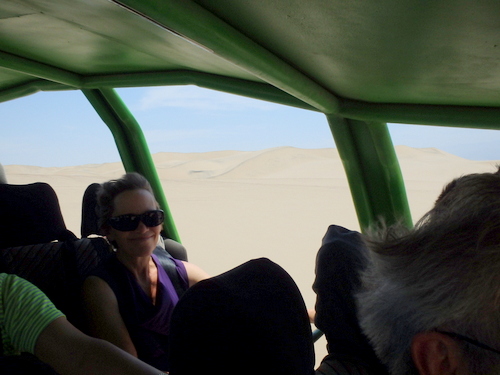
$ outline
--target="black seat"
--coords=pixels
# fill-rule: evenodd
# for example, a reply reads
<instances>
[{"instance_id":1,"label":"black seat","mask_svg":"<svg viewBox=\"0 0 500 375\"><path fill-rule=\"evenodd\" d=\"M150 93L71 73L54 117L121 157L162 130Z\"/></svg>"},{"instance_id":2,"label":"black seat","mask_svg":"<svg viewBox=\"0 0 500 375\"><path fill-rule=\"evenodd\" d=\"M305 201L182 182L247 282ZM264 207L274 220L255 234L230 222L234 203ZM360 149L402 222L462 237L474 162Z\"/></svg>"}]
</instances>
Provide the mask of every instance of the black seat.
<instances>
[{"instance_id":1,"label":"black seat","mask_svg":"<svg viewBox=\"0 0 500 375\"><path fill-rule=\"evenodd\" d=\"M97 192L100 186L98 183L92 183L87 188L84 193L82 201L82 209L81 232L82 239L91 235L97 235L101 234L99 230L97 208ZM163 243L162 247L173 257L180 260L188 261L186 248L180 243L166 237L162 231ZM154 253L158 255L158 250Z\"/></svg>"},{"instance_id":2,"label":"black seat","mask_svg":"<svg viewBox=\"0 0 500 375\"><path fill-rule=\"evenodd\" d=\"M66 228L59 204L58 198L52 187L46 183L39 182L25 185L0 184L0 249L8 247L19 246L56 241L76 240L76 236Z\"/></svg>"},{"instance_id":3,"label":"black seat","mask_svg":"<svg viewBox=\"0 0 500 375\"><path fill-rule=\"evenodd\" d=\"M388 373L377 357L368 339L363 333L357 318L357 311L355 296L362 286L360 274L369 263L368 251L360 233L335 225L330 225L323 239L316 260L316 277L313 285L313 289L317 295L315 306L316 310L315 325L324 333L328 343L328 354L322 361L316 372L316 375L353 374L366 374L368 368L370 374L387 375Z\"/></svg>"},{"instance_id":4,"label":"black seat","mask_svg":"<svg viewBox=\"0 0 500 375\"><path fill-rule=\"evenodd\" d=\"M62 311L70 322L81 330L85 330L85 324L80 295L81 286L84 279L105 260L113 253L106 240L98 237L60 242L53 242L7 248L0 250L0 272L4 273L15 274L31 282L44 292L57 308Z\"/></svg>"},{"instance_id":5,"label":"black seat","mask_svg":"<svg viewBox=\"0 0 500 375\"><path fill-rule=\"evenodd\" d=\"M90 235L96 235L100 234L98 223L98 217L96 209L97 207L97 199L96 194L101 184L95 183L90 184L84 192L82 203L81 237L84 238Z\"/></svg>"}]
</instances>

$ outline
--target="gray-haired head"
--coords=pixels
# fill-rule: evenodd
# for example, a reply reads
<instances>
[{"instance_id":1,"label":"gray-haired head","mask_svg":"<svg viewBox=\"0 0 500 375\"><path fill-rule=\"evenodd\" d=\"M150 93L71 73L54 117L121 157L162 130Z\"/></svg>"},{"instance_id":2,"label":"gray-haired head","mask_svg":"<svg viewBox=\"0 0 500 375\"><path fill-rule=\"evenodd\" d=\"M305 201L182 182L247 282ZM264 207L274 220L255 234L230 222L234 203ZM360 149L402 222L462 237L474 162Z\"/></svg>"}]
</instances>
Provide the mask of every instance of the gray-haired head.
<instances>
[{"instance_id":1,"label":"gray-haired head","mask_svg":"<svg viewBox=\"0 0 500 375\"><path fill-rule=\"evenodd\" d=\"M435 206L411 231L398 225L368 236L368 245L371 250L372 262L363 276L365 290L357 296L360 324L372 343L379 357L388 367L392 374L417 374L411 355L411 342L416 334L440 329L464 335L500 350L500 205L500 173L473 174L461 177L448 184L436 202ZM470 373L479 374L498 373L500 366L500 355L460 341L465 360L469 366Z\"/></svg>"},{"instance_id":2,"label":"gray-haired head","mask_svg":"<svg viewBox=\"0 0 500 375\"><path fill-rule=\"evenodd\" d=\"M468 174L455 179L446 185L435 202L434 207L419 220L417 227L428 221L434 222L465 216L475 216L481 211L496 205L500 202L500 167L496 172L492 173Z\"/></svg>"}]
</instances>

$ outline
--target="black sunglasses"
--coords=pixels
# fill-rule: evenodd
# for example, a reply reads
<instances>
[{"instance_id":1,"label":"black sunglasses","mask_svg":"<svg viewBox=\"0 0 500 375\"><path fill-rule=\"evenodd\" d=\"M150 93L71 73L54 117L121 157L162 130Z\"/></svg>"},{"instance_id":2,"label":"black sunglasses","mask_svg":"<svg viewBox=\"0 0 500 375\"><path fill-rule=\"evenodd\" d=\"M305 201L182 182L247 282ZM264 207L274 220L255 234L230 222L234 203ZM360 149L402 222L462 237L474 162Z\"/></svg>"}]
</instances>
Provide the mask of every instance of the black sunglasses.
<instances>
[{"instance_id":1,"label":"black sunglasses","mask_svg":"<svg viewBox=\"0 0 500 375\"><path fill-rule=\"evenodd\" d=\"M437 329L434 331L448 336L457 339L461 340L478 347L495 353L500 354L500 351L480 342L463 335L452 332L437 330Z\"/></svg>"},{"instance_id":2,"label":"black sunglasses","mask_svg":"<svg viewBox=\"0 0 500 375\"><path fill-rule=\"evenodd\" d=\"M161 210L151 210L139 215L131 214L127 214L113 217L108 220L108 224L113 228L120 231L131 231L136 230L141 220L147 227L155 227L163 223L164 219L164 212Z\"/></svg>"}]
</instances>

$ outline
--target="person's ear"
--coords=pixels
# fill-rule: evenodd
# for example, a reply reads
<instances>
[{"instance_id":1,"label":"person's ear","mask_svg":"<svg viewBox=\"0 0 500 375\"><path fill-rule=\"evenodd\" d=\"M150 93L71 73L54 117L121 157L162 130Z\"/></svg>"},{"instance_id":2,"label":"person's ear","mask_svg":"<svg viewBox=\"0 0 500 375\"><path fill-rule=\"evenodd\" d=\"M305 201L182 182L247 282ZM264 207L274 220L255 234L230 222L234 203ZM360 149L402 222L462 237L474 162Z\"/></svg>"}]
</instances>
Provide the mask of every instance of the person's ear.
<instances>
[{"instance_id":1,"label":"person's ear","mask_svg":"<svg viewBox=\"0 0 500 375\"><path fill-rule=\"evenodd\" d=\"M455 340L447 336L437 332L423 332L414 336L411 345L411 352L413 361L420 375L434 375L463 374L466 367L463 360L461 349Z\"/></svg>"}]
</instances>

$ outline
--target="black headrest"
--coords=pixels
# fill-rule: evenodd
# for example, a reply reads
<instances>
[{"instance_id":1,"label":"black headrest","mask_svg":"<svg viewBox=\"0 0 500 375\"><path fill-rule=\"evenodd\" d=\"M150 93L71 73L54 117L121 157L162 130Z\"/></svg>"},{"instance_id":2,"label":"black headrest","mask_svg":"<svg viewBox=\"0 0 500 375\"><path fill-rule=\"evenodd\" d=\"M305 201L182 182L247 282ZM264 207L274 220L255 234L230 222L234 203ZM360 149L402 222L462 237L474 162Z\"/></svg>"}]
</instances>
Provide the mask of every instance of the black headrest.
<instances>
[{"instance_id":1,"label":"black headrest","mask_svg":"<svg viewBox=\"0 0 500 375\"><path fill-rule=\"evenodd\" d=\"M165 250L174 258L179 260L188 261L187 251L185 247L180 243L171 239L165 238L163 238Z\"/></svg>"},{"instance_id":2,"label":"black headrest","mask_svg":"<svg viewBox=\"0 0 500 375\"><path fill-rule=\"evenodd\" d=\"M76 236L67 229L63 219L58 200L55 192L49 184L39 182L25 185L0 184L0 248L28 245L33 244L50 242L56 240L63 240L76 239Z\"/></svg>"},{"instance_id":3,"label":"black headrest","mask_svg":"<svg viewBox=\"0 0 500 375\"><path fill-rule=\"evenodd\" d=\"M202 373L208 370L221 375L274 374L309 375L313 373L314 353L311 330L304 302L298 288L286 271L276 264L265 258L250 261L218 276L201 281L186 291L174 309L171 322L171 373L186 375Z\"/></svg>"},{"instance_id":4,"label":"black headrest","mask_svg":"<svg viewBox=\"0 0 500 375\"><path fill-rule=\"evenodd\" d=\"M100 234L98 223L98 217L96 209L97 207L97 198L96 194L101 184L93 183L88 186L84 193L82 201L82 208L81 231L81 237L84 238L94 234Z\"/></svg>"}]
</instances>

